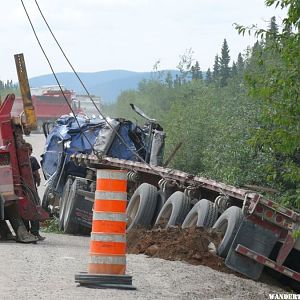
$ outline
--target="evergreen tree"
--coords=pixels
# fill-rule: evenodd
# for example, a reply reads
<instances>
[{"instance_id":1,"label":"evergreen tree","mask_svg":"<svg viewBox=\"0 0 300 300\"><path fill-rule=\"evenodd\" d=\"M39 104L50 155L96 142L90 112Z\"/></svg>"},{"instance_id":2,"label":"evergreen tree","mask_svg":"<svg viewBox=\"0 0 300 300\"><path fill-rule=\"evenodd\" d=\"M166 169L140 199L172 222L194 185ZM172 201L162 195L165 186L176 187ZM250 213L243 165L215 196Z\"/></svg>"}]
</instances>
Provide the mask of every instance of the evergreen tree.
<instances>
[{"instance_id":1,"label":"evergreen tree","mask_svg":"<svg viewBox=\"0 0 300 300\"><path fill-rule=\"evenodd\" d=\"M299 90L300 74L299 70L300 60L300 25L299 0L265 0L266 6L279 6L283 9L287 9L287 15L282 22L282 32L278 33L278 29L274 18L272 18L269 29L257 29L254 34L263 38L264 44L257 43L253 51L253 56L250 62L247 66L246 78L248 87L251 96L256 99L261 106L259 118L260 124L253 133L251 139L251 143L259 153L266 155L271 155L274 161L265 165L267 179L279 189L280 189L283 195L282 199L284 203L294 207L300 207L300 153L299 149L300 141L299 131L300 125L300 97ZM236 28L242 34L249 28L237 25Z\"/></svg>"},{"instance_id":2,"label":"evergreen tree","mask_svg":"<svg viewBox=\"0 0 300 300\"><path fill-rule=\"evenodd\" d=\"M230 53L229 48L226 39L224 39L224 40L221 51L220 66L220 85L222 86L226 86L227 84L228 79L230 75L230 71L229 64L230 60L229 51Z\"/></svg>"},{"instance_id":3,"label":"evergreen tree","mask_svg":"<svg viewBox=\"0 0 300 300\"><path fill-rule=\"evenodd\" d=\"M268 30L266 34L266 40L265 38L266 47L272 47L272 45L274 42L279 32L278 31L278 25L276 24L276 20L275 16L273 16L270 21Z\"/></svg>"},{"instance_id":4,"label":"evergreen tree","mask_svg":"<svg viewBox=\"0 0 300 300\"><path fill-rule=\"evenodd\" d=\"M171 72L167 72L166 78L165 79L166 85L170 88L174 87L173 86L173 81Z\"/></svg>"},{"instance_id":5,"label":"evergreen tree","mask_svg":"<svg viewBox=\"0 0 300 300\"><path fill-rule=\"evenodd\" d=\"M212 81L212 74L210 70L210 68L208 68L206 74L206 80L207 84L210 84Z\"/></svg>"},{"instance_id":6,"label":"evergreen tree","mask_svg":"<svg viewBox=\"0 0 300 300\"><path fill-rule=\"evenodd\" d=\"M179 77L178 74L176 74L174 82L174 87L179 86L180 86L182 82L181 81L180 75Z\"/></svg>"},{"instance_id":7,"label":"evergreen tree","mask_svg":"<svg viewBox=\"0 0 300 300\"><path fill-rule=\"evenodd\" d=\"M213 71L212 78L215 83L218 83L220 75L220 67L219 56L217 55L216 54L215 59L213 67Z\"/></svg>"},{"instance_id":8,"label":"evergreen tree","mask_svg":"<svg viewBox=\"0 0 300 300\"><path fill-rule=\"evenodd\" d=\"M238 72L237 70L237 66L235 62L233 61L231 69L231 77L233 77L237 76Z\"/></svg>"},{"instance_id":9,"label":"evergreen tree","mask_svg":"<svg viewBox=\"0 0 300 300\"><path fill-rule=\"evenodd\" d=\"M195 65L191 67L192 79L193 80L201 80L203 79L203 75L198 61L196 61Z\"/></svg>"},{"instance_id":10,"label":"evergreen tree","mask_svg":"<svg viewBox=\"0 0 300 300\"><path fill-rule=\"evenodd\" d=\"M245 66L243 58L240 52L238 55L237 62L236 67L237 65L237 70L238 74L243 74Z\"/></svg>"},{"instance_id":11,"label":"evergreen tree","mask_svg":"<svg viewBox=\"0 0 300 300\"><path fill-rule=\"evenodd\" d=\"M277 17L273 16L270 21L269 31L267 31L275 36L279 35L278 34L278 25L276 23L276 18Z\"/></svg>"}]
</instances>

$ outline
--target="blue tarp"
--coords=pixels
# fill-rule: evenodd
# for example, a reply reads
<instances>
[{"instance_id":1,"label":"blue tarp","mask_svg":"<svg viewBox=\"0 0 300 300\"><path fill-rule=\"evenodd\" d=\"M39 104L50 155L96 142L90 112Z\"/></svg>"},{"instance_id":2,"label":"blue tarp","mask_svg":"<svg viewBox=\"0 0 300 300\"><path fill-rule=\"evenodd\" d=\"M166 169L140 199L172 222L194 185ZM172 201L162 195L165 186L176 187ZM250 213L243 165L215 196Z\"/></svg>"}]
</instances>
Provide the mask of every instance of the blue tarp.
<instances>
[{"instance_id":1,"label":"blue tarp","mask_svg":"<svg viewBox=\"0 0 300 300\"><path fill-rule=\"evenodd\" d=\"M107 122L103 119L93 119L89 120L82 116L77 116L77 120L72 116L67 115L58 119L53 129L47 137L42 162L42 168L47 180L51 177L58 177L60 172L64 172L70 174L79 176L85 169L75 166L70 160L71 154L80 153L90 154L92 152L93 146L98 135L105 126ZM143 148L143 145L136 145L130 137L130 133L136 130L140 133L140 128L136 127L131 121L120 122L120 126L118 132L127 146L117 137L115 137L106 155L113 157L130 160L136 160L135 153L137 149ZM66 157L65 166L62 170L61 166L63 157Z\"/></svg>"}]
</instances>

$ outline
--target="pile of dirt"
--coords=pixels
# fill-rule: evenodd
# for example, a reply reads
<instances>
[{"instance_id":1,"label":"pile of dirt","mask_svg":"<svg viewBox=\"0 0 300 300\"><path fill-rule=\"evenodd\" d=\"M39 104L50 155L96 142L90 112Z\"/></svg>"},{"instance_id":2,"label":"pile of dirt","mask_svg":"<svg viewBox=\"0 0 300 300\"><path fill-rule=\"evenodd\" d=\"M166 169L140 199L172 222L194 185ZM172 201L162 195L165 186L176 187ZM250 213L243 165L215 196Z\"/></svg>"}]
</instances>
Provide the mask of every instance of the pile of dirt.
<instances>
[{"instance_id":1,"label":"pile of dirt","mask_svg":"<svg viewBox=\"0 0 300 300\"><path fill-rule=\"evenodd\" d=\"M196 265L204 265L212 268L216 270L229 273L234 273L226 267L222 258L217 256L214 252L214 247L217 247L221 239L220 234L212 229L207 229L196 227L192 227L185 229L178 227L170 227L166 229L158 228L150 230L142 229L144 228L132 229L127 235L127 252L131 254L145 254L152 257L156 257L174 261L176 260L183 261Z\"/></svg>"}]
</instances>

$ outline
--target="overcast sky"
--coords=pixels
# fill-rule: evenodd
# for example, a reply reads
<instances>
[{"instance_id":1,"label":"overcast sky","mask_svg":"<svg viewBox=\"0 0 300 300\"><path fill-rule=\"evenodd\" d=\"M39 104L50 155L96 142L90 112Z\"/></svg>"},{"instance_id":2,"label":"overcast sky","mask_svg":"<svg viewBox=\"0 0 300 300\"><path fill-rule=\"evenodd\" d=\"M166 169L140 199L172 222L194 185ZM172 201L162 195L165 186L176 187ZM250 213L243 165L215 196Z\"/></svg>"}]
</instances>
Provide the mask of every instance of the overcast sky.
<instances>
[{"instance_id":1,"label":"overcast sky","mask_svg":"<svg viewBox=\"0 0 300 300\"><path fill-rule=\"evenodd\" d=\"M253 44L254 38L239 36L233 26L235 22L245 25L257 24L265 28L273 15L277 16L278 21L282 19L284 14L280 9L268 8L264 5L264 0L84 0L39 0L40 7L62 47L78 72L92 72L115 69L122 69L134 71L151 71L155 62L160 59L160 69L176 69L180 56L190 47L194 52L194 58L199 61L202 70L212 67L215 55L220 52L223 41L226 37L230 50L231 58L235 60L239 52L243 52L247 46ZM13 55L17 53L24 53L29 77L46 74L51 72L34 36L20 1L16 0L1 1L0 52L0 80L17 79ZM40 16L33 0L24 0L37 32L56 72L70 71L52 39Z\"/></svg>"}]
</instances>

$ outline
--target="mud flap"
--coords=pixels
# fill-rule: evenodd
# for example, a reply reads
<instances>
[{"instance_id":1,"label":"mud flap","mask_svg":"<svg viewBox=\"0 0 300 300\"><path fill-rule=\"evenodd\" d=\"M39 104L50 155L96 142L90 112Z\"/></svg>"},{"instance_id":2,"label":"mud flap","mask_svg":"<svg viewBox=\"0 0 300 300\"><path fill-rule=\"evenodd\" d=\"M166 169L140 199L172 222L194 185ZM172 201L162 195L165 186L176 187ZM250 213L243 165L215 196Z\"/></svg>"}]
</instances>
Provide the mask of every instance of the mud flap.
<instances>
[{"instance_id":1,"label":"mud flap","mask_svg":"<svg viewBox=\"0 0 300 300\"><path fill-rule=\"evenodd\" d=\"M81 199L76 201L76 205L75 212L74 221L79 224L88 228L92 228L92 222L93 212L92 214L93 208L93 202L86 200L85 200L84 196L79 195L76 197L80 197L77 199Z\"/></svg>"},{"instance_id":2,"label":"mud flap","mask_svg":"<svg viewBox=\"0 0 300 300\"><path fill-rule=\"evenodd\" d=\"M258 280L263 270L264 265L258 263L251 259L236 252L235 250L238 244L240 244L262 255L267 257L269 256L279 237L279 235L268 229L258 225L254 223L248 219L244 219L235 237L231 246L228 254L225 261L226 266L236 271L245 275L251 279Z\"/></svg>"}]
</instances>

